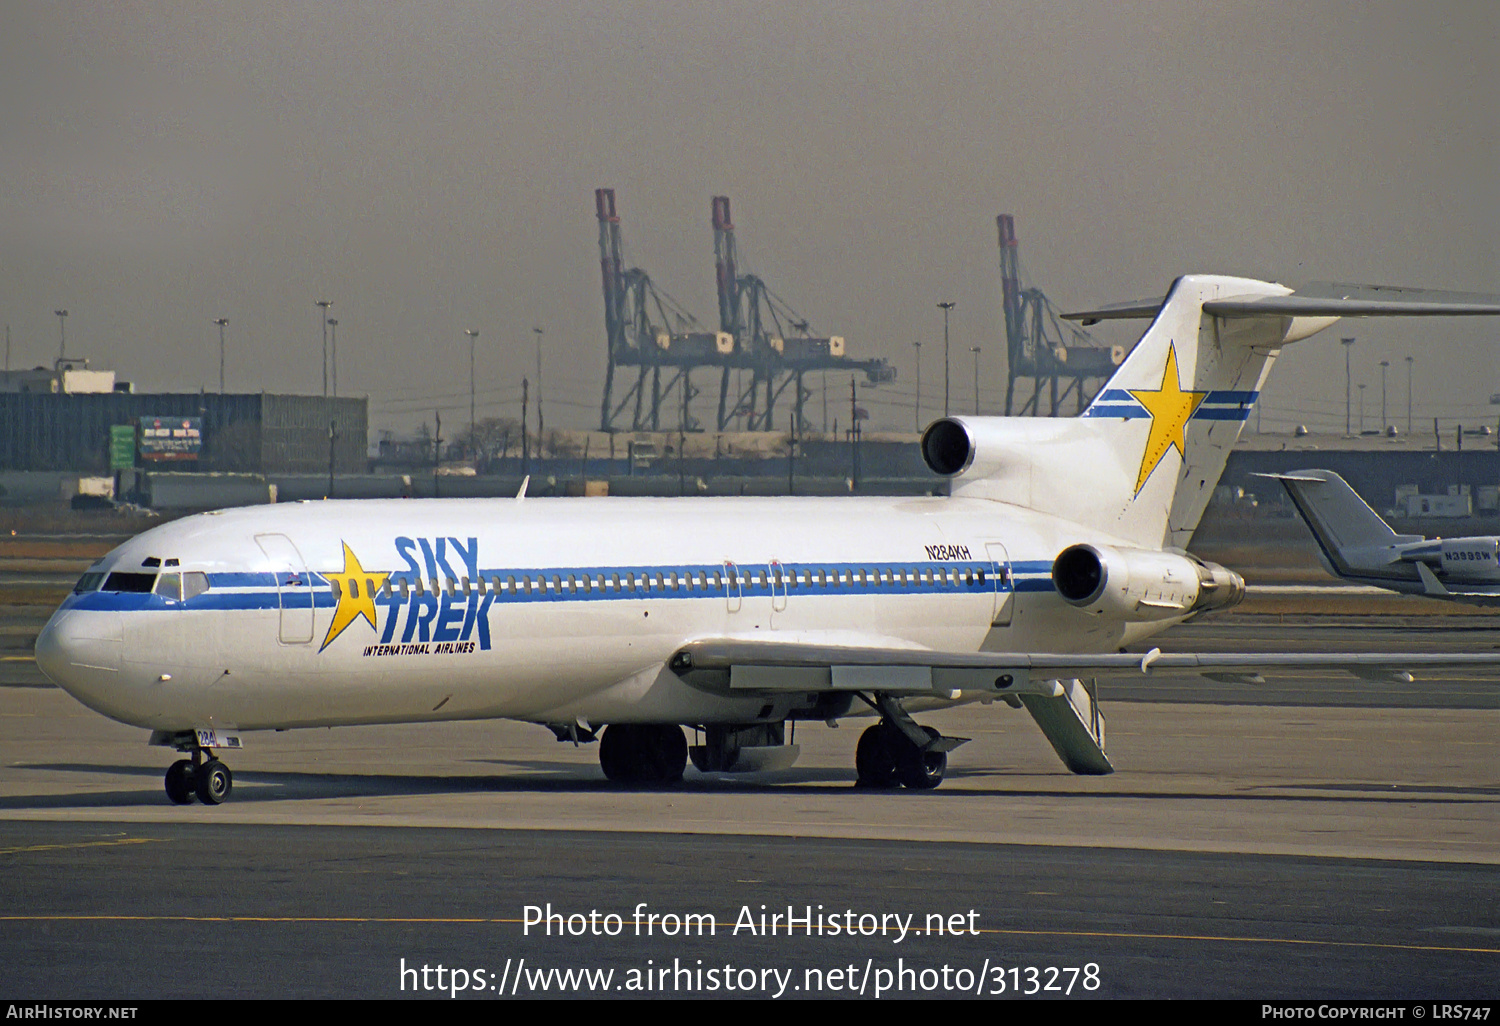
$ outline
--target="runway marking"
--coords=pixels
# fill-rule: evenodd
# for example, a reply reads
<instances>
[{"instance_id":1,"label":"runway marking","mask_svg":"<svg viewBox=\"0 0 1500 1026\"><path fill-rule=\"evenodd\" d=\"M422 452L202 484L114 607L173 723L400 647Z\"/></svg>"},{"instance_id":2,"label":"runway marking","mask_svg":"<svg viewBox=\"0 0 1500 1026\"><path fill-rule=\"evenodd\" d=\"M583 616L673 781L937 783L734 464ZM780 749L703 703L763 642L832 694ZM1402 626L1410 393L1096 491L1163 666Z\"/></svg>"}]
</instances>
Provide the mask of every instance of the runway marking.
<instances>
[{"instance_id":1,"label":"runway marking","mask_svg":"<svg viewBox=\"0 0 1500 1026\"><path fill-rule=\"evenodd\" d=\"M35 656L0 656L0 662L35 662Z\"/></svg>"},{"instance_id":2,"label":"runway marking","mask_svg":"<svg viewBox=\"0 0 1500 1026\"><path fill-rule=\"evenodd\" d=\"M121 915L0 915L1 922L161 922L313 924L525 925L524 919L469 917L324 917ZM1289 938L1145 933L1110 931L1016 930L980 928L977 933L997 936L1161 940L1346 948L1393 951L1419 951L1500 955L1500 948L1464 947ZM714 921L713 928L733 929L731 921Z\"/></svg>"},{"instance_id":3,"label":"runway marking","mask_svg":"<svg viewBox=\"0 0 1500 1026\"><path fill-rule=\"evenodd\" d=\"M86 842L37 845L0 849L0 855L7 855L42 851L153 843L166 840L162 838L127 838L121 839Z\"/></svg>"}]
</instances>

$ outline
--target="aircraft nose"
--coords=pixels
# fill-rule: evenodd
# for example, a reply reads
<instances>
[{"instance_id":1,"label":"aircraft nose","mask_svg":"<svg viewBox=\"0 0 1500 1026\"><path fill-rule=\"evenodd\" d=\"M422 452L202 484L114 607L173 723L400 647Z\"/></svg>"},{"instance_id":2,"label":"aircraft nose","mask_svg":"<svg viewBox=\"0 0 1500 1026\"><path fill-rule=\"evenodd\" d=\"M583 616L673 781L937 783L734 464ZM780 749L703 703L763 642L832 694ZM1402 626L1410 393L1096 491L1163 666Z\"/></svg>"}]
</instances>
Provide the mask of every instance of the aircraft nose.
<instances>
[{"instance_id":1,"label":"aircraft nose","mask_svg":"<svg viewBox=\"0 0 1500 1026\"><path fill-rule=\"evenodd\" d=\"M117 685L122 663L122 642L120 616L116 613L63 610L55 613L38 636L35 646L36 664L51 681L91 707L99 709L109 691Z\"/></svg>"}]
</instances>

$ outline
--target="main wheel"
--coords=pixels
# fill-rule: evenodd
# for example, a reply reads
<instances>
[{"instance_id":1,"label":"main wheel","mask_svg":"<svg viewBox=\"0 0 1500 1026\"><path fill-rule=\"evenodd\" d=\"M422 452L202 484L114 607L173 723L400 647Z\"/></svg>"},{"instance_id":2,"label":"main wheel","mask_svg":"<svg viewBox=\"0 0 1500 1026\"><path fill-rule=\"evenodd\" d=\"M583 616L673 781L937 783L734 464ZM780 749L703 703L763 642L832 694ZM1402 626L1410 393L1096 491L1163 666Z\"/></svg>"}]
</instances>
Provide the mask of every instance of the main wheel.
<instances>
[{"instance_id":1,"label":"main wheel","mask_svg":"<svg viewBox=\"0 0 1500 1026\"><path fill-rule=\"evenodd\" d=\"M861 735L856 750L856 767L859 786L874 788L892 788L898 785L896 754L896 742L905 740L892 736L896 733L883 721L867 728Z\"/></svg>"},{"instance_id":2,"label":"main wheel","mask_svg":"<svg viewBox=\"0 0 1500 1026\"><path fill-rule=\"evenodd\" d=\"M688 747L681 728L674 724L614 724L606 728L600 742L600 764L608 780L624 784L666 785L680 781L687 763Z\"/></svg>"},{"instance_id":3,"label":"main wheel","mask_svg":"<svg viewBox=\"0 0 1500 1026\"><path fill-rule=\"evenodd\" d=\"M174 762L165 773L165 790L170 801L179 805L191 804L195 798L194 790L195 786L193 765L190 760L183 759Z\"/></svg>"},{"instance_id":4,"label":"main wheel","mask_svg":"<svg viewBox=\"0 0 1500 1026\"><path fill-rule=\"evenodd\" d=\"M196 776L196 795L206 805L218 805L228 798L232 790L232 775L226 765L216 759L210 759L199 767Z\"/></svg>"},{"instance_id":5,"label":"main wheel","mask_svg":"<svg viewBox=\"0 0 1500 1026\"><path fill-rule=\"evenodd\" d=\"M601 737L599 751L600 765L607 779L615 783L630 784L638 781L639 728L632 724L615 724L607 726Z\"/></svg>"},{"instance_id":6,"label":"main wheel","mask_svg":"<svg viewBox=\"0 0 1500 1026\"><path fill-rule=\"evenodd\" d=\"M670 785L682 780L688 758L688 745L682 729L674 723L642 727L637 756L640 782L655 785Z\"/></svg>"},{"instance_id":7,"label":"main wheel","mask_svg":"<svg viewBox=\"0 0 1500 1026\"><path fill-rule=\"evenodd\" d=\"M936 788L943 781L946 770L946 752L923 752L902 737L902 745L897 758L897 776L901 784L910 789L924 790ZM929 737L935 739L941 736L938 731L930 727L924 728Z\"/></svg>"}]
</instances>

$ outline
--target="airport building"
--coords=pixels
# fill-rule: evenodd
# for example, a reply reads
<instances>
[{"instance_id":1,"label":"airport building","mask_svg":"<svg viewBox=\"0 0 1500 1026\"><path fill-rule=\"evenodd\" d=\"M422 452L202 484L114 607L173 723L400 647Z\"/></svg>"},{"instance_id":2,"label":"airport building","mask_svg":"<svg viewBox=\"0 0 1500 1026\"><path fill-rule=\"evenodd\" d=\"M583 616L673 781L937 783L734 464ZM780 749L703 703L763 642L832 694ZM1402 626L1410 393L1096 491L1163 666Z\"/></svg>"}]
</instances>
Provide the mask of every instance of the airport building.
<instances>
[{"instance_id":1,"label":"airport building","mask_svg":"<svg viewBox=\"0 0 1500 1026\"><path fill-rule=\"evenodd\" d=\"M331 459L337 473L361 473L367 469L368 410L366 398L331 398L263 393L140 393L114 388L113 372L89 372L110 377L109 388L90 379L87 390L63 389L69 379L44 371L7 374L6 391L0 391L0 470L70 472L106 474L121 467L111 461L112 429L129 427L135 432L135 467L214 472L279 473L328 473ZM330 423L334 428L330 455Z\"/></svg>"}]
</instances>

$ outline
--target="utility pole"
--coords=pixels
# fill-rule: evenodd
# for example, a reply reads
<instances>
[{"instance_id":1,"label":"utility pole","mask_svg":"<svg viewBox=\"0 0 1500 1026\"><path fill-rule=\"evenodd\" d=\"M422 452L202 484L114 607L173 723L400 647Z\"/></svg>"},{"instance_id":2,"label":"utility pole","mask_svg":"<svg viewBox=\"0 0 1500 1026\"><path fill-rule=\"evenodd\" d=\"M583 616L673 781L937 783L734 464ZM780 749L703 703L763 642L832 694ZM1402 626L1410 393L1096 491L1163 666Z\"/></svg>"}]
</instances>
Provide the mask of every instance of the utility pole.
<instances>
[{"instance_id":1,"label":"utility pole","mask_svg":"<svg viewBox=\"0 0 1500 1026\"><path fill-rule=\"evenodd\" d=\"M329 442L329 481L327 497L334 498L335 452L335 447L337 435L335 420L330 419L328 432Z\"/></svg>"},{"instance_id":2,"label":"utility pole","mask_svg":"<svg viewBox=\"0 0 1500 1026\"><path fill-rule=\"evenodd\" d=\"M227 318L221 317L214 320L219 329L220 355L219 391L221 395L225 393L225 328L229 322Z\"/></svg>"},{"instance_id":3,"label":"utility pole","mask_svg":"<svg viewBox=\"0 0 1500 1026\"><path fill-rule=\"evenodd\" d=\"M1407 429L1408 438L1412 433L1412 372L1414 361L1414 357L1409 355L1405 357L1408 373L1408 405Z\"/></svg>"},{"instance_id":4,"label":"utility pole","mask_svg":"<svg viewBox=\"0 0 1500 1026\"><path fill-rule=\"evenodd\" d=\"M322 334L322 369L323 395L326 400L329 394L328 365L328 340L327 319L328 309L332 306L331 301L321 300L314 302L320 309L320 318Z\"/></svg>"},{"instance_id":5,"label":"utility pole","mask_svg":"<svg viewBox=\"0 0 1500 1026\"><path fill-rule=\"evenodd\" d=\"M434 497L440 497L439 483L440 479L439 475L442 447L441 424L441 417L440 410L435 410L435 432L433 441L434 449L434 469L433 473Z\"/></svg>"},{"instance_id":6,"label":"utility pole","mask_svg":"<svg viewBox=\"0 0 1500 1026\"><path fill-rule=\"evenodd\" d=\"M527 378L523 376L522 416L521 422L522 452L522 466L523 476L530 474L530 452L528 430L528 400L529 382Z\"/></svg>"},{"instance_id":7,"label":"utility pole","mask_svg":"<svg viewBox=\"0 0 1500 1026\"><path fill-rule=\"evenodd\" d=\"M538 415L538 456L541 458L544 434L544 424L542 400L542 348L543 328L534 326L533 331L536 337L536 360L538 383L538 397L537 401Z\"/></svg>"},{"instance_id":8,"label":"utility pole","mask_svg":"<svg viewBox=\"0 0 1500 1026\"><path fill-rule=\"evenodd\" d=\"M857 489L859 476L858 443L859 427L857 415L857 388L855 378L851 375L850 383L851 387L851 414L849 431L851 460L851 486Z\"/></svg>"},{"instance_id":9,"label":"utility pole","mask_svg":"<svg viewBox=\"0 0 1500 1026\"><path fill-rule=\"evenodd\" d=\"M976 417L980 414L979 391L979 356L981 349L979 346L970 347L971 351L974 355L974 414Z\"/></svg>"},{"instance_id":10,"label":"utility pole","mask_svg":"<svg viewBox=\"0 0 1500 1026\"><path fill-rule=\"evenodd\" d=\"M54 312L59 319L60 329L60 361L66 358L66 343L65 320L69 312L67 309L59 309Z\"/></svg>"},{"instance_id":11,"label":"utility pole","mask_svg":"<svg viewBox=\"0 0 1500 1026\"><path fill-rule=\"evenodd\" d=\"M1381 432L1384 433L1388 430L1387 413L1387 369L1389 366L1389 360L1381 360L1379 364L1381 368L1382 378Z\"/></svg>"},{"instance_id":12,"label":"utility pole","mask_svg":"<svg viewBox=\"0 0 1500 1026\"><path fill-rule=\"evenodd\" d=\"M950 300L936 304L943 310L944 326L944 417L949 416L950 396L950 358L949 335L949 314L956 304Z\"/></svg>"},{"instance_id":13,"label":"utility pole","mask_svg":"<svg viewBox=\"0 0 1500 1026\"><path fill-rule=\"evenodd\" d=\"M1341 344L1345 347L1346 359L1346 438L1352 434L1352 385L1350 355L1355 338L1341 338Z\"/></svg>"},{"instance_id":14,"label":"utility pole","mask_svg":"<svg viewBox=\"0 0 1500 1026\"><path fill-rule=\"evenodd\" d=\"M476 330L465 330L465 334L468 338L470 343L470 415L470 439L471 449L477 449L476 419L475 408L475 354L477 339L480 333Z\"/></svg>"},{"instance_id":15,"label":"utility pole","mask_svg":"<svg viewBox=\"0 0 1500 1026\"><path fill-rule=\"evenodd\" d=\"M330 318L326 319L330 330L332 396L335 400L338 396L337 373L337 338L336 328L339 323L337 319Z\"/></svg>"},{"instance_id":16,"label":"utility pole","mask_svg":"<svg viewBox=\"0 0 1500 1026\"><path fill-rule=\"evenodd\" d=\"M921 432L920 413L921 391L921 367L920 352L922 344L919 340L913 343L916 353L916 396L914 404L914 431Z\"/></svg>"}]
</instances>

